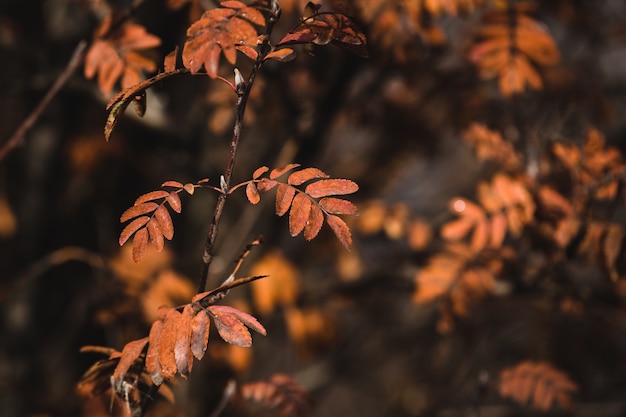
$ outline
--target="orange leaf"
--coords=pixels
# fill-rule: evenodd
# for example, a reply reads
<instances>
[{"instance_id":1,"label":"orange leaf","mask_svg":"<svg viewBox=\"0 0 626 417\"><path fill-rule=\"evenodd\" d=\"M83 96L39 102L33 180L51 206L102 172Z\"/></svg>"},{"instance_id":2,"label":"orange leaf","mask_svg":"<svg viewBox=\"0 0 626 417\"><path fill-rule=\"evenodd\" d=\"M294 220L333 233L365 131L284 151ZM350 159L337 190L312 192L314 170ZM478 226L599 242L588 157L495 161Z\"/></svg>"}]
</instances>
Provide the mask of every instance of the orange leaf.
<instances>
[{"instance_id":1,"label":"orange leaf","mask_svg":"<svg viewBox=\"0 0 626 417\"><path fill-rule=\"evenodd\" d=\"M178 52L178 46L176 46L175 50L167 54L164 59L164 71L166 72L170 72L175 70L176 68L176 60Z\"/></svg>"},{"instance_id":2,"label":"orange leaf","mask_svg":"<svg viewBox=\"0 0 626 417\"><path fill-rule=\"evenodd\" d=\"M163 327L163 322L160 320L156 320L151 327L149 335L149 345L147 353L145 365L148 372L149 373L154 384L158 386L163 382L163 377L161 371L161 366L158 359L159 345L160 334Z\"/></svg>"},{"instance_id":3,"label":"orange leaf","mask_svg":"<svg viewBox=\"0 0 626 417\"><path fill-rule=\"evenodd\" d=\"M625 233L623 228L618 224L611 224L608 228L604 241L603 248L604 249L605 261L607 267L612 273L614 270L616 261L620 253ZM615 275L614 279L618 277Z\"/></svg>"},{"instance_id":4,"label":"orange leaf","mask_svg":"<svg viewBox=\"0 0 626 417\"><path fill-rule=\"evenodd\" d=\"M256 185L252 182L249 182L246 187L246 195L248 199L251 204L258 204L260 201L260 197L259 192Z\"/></svg>"},{"instance_id":5,"label":"orange leaf","mask_svg":"<svg viewBox=\"0 0 626 417\"><path fill-rule=\"evenodd\" d=\"M496 249L500 248L503 242L506 235L507 227L507 221L505 215L502 213L498 213L492 217L490 227L489 247Z\"/></svg>"},{"instance_id":6,"label":"orange leaf","mask_svg":"<svg viewBox=\"0 0 626 417\"><path fill-rule=\"evenodd\" d=\"M231 315L235 317L248 327L256 332L265 336L266 334L266 330L264 327L256 318L249 314L230 306L215 305L208 308L212 314Z\"/></svg>"},{"instance_id":7,"label":"orange leaf","mask_svg":"<svg viewBox=\"0 0 626 417\"><path fill-rule=\"evenodd\" d=\"M358 216L359 212L357 207L349 201L342 199L330 197L325 197L327 198L322 198L319 202L320 207L326 212L332 214L337 214Z\"/></svg>"},{"instance_id":8,"label":"orange leaf","mask_svg":"<svg viewBox=\"0 0 626 417\"><path fill-rule=\"evenodd\" d=\"M258 182L257 187L259 191L266 192L274 188L278 183L277 181L266 178L263 178Z\"/></svg>"},{"instance_id":9,"label":"orange leaf","mask_svg":"<svg viewBox=\"0 0 626 417\"><path fill-rule=\"evenodd\" d=\"M489 236L488 234L489 230L489 223L485 218L483 221L479 222L474 230L470 244L473 251L480 252L487 245Z\"/></svg>"},{"instance_id":10,"label":"orange leaf","mask_svg":"<svg viewBox=\"0 0 626 417\"><path fill-rule=\"evenodd\" d=\"M172 191L169 194L166 198L166 200L169 204L172 209L177 213L181 213L182 209L182 205L180 197L177 192Z\"/></svg>"},{"instance_id":11,"label":"orange leaf","mask_svg":"<svg viewBox=\"0 0 626 417\"><path fill-rule=\"evenodd\" d=\"M151 212L158 208L158 204L151 202L148 202L132 206L123 213L120 218L120 222L122 223L127 221L138 216Z\"/></svg>"},{"instance_id":12,"label":"orange leaf","mask_svg":"<svg viewBox=\"0 0 626 417\"><path fill-rule=\"evenodd\" d=\"M155 218L151 218L147 225L147 229L149 233L149 236L153 243L154 247L157 252L161 252L164 246L164 237L158 222Z\"/></svg>"},{"instance_id":13,"label":"orange leaf","mask_svg":"<svg viewBox=\"0 0 626 417\"><path fill-rule=\"evenodd\" d=\"M174 234L174 229L171 217L168 211L162 204L154 213L154 216L157 220L159 224L160 229L166 239L171 240Z\"/></svg>"},{"instance_id":14,"label":"orange leaf","mask_svg":"<svg viewBox=\"0 0 626 417\"><path fill-rule=\"evenodd\" d=\"M258 168L253 172L252 178L256 180L257 179L260 177L265 173L269 171L269 169L267 166L263 166Z\"/></svg>"},{"instance_id":15,"label":"orange leaf","mask_svg":"<svg viewBox=\"0 0 626 417\"><path fill-rule=\"evenodd\" d=\"M292 163L284 166L273 169L270 173L270 179L275 179L281 176L287 172L295 168L300 166L300 164Z\"/></svg>"},{"instance_id":16,"label":"orange leaf","mask_svg":"<svg viewBox=\"0 0 626 417\"><path fill-rule=\"evenodd\" d=\"M190 344L192 353L198 360L202 359L207 348L210 329L210 320L208 315L203 310L193 317L191 326L192 328L191 340Z\"/></svg>"},{"instance_id":17,"label":"orange leaf","mask_svg":"<svg viewBox=\"0 0 626 417\"><path fill-rule=\"evenodd\" d=\"M170 194L166 191L162 190L156 190L158 191L153 191L142 195L137 198L134 204L134 205L138 205L148 201L156 200L158 199L167 197Z\"/></svg>"},{"instance_id":18,"label":"orange leaf","mask_svg":"<svg viewBox=\"0 0 626 417\"><path fill-rule=\"evenodd\" d=\"M288 183L292 185L300 185L304 183L313 179L326 178L330 176L317 168L306 168L292 173L288 178Z\"/></svg>"},{"instance_id":19,"label":"orange leaf","mask_svg":"<svg viewBox=\"0 0 626 417\"><path fill-rule=\"evenodd\" d=\"M168 380L175 376L177 370L177 366L175 358L175 349L177 341L177 334L180 323L181 314L175 309L168 309L161 332L159 333L158 346L158 360L161 367L161 373L164 379Z\"/></svg>"},{"instance_id":20,"label":"orange leaf","mask_svg":"<svg viewBox=\"0 0 626 417\"><path fill-rule=\"evenodd\" d=\"M236 346L243 347L250 347L252 344L252 339L250 333L244 324L234 315L220 312L221 311L213 312L216 307L226 307L224 306L211 306L207 309L212 312L215 323L219 334L222 338L225 341Z\"/></svg>"},{"instance_id":21,"label":"orange leaf","mask_svg":"<svg viewBox=\"0 0 626 417\"><path fill-rule=\"evenodd\" d=\"M469 217L462 217L447 223L443 225L440 232L442 237L447 240L460 240L464 238L475 225L475 220Z\"/></svg>"},{"instance_id":22,"label":"orange leaf","mask_svg":"<svg viewBox=\"0 0 626 417\"><path fill-rule=\"evenodd\" d=\"M280 62L289 62L295 58L295 51L290 48L284 48L278 49L273 51L266 55L265 59L272 59L276 60Z\"/></svg>"},{"instance_id":23,"label":"orange leaf","mask_svg":"<svg viewBox=\"0 0 626 417\"><path fill-rule=\"evenodd\" d=\"M327 222L338 239L346 249L346 250L351 251L352 245L352 238L351 233L347 225L342 219L337 216L333 215L327 215Z\"/></svg>"},{"instance_id":24,"label":"orange leaf","mask_svg":"<svg viewBox=\"0 0 626 417\"><path fill-rule=\"evenodd\" d=\"M112 383L116 390L120 392L122 382L127 372L140 355L148 342L148 338L146 337L141 339L129 342L124 347L121 353L120 359L112 375Z\"/></svg>"},{"instance_id":25,"label":"orange leaf","mask_svg":"<svg viewBox=\"0 0 626 417\"><path fill-rule=\"evenodd\" d=\"M277 190L276 195L276 214L279 216L283 216L288 210L291 205L296 192L295 188L286 184L280 183Z\"/></svg>"},{"instance_id":26,"label":"orange leaf","mask_svg":"<svg viewBox=\"0 0 626 417\"><path fill-rule=\"evenodd\" d=\"M119 240L120 246L124 245L129 238L138 230L142 227L149 221L150 217L146 216L142 216L134 220L124 228L120 235Z\"/></svg>"},{"instance_id":27,"label":"orange leaf","mask_svg":"<svg viewBox=\"0 0 626 417\"><path fill-rule=\"evenodd\" d=\"M188 183L183 186L183 187L186 192L190 195L193 195L195 191L195 187L193 184L189 183Z\"/></svg>"},{"instance_id":28,"label":"orange leaf","mask_svg":"<svg viewBox=\"0 0 626 417\"><path fill-rule=\"evenodd\" d=\"M174 355L177 368L182 377L186 378L192 369L193 363L193 358L191 348L192 320L193 318L193 308L190 304L186 304L180 317L177 331Z\"/></svg>"},{"instance_id":29,"label":"orange leaf","mask_svg":"<svg viewBox=\"0 0 626 417\"><path fill-rule=\"evenodd\" d=\"M358 185L353 181L345 179L323 179L308 185L305 189L305 193L315 198L324 197L332 195L341 195L350 194L358 191Z\"/></svg>"},{"instance_id":30,"label":"orange leaf","mask_svg":"<svg viewBox=\"0 0 626 417\"><path fill-rule=\"evenodd\" d=\"M170 181L166 181L160 185L162 186L160 187L172 187L180 189L184 187L183 184L177 181L168 180Z\"/></svg>"},{"instance_id":31,"label":"orange leaf","mask_svg":"<svg viewBox=\"0 0 626 417\"><path fill-rule=\"evenodd\" d=\"M301 193L298 193L293 200L290 212L289 227L291 236L294 237L301 233L305 226L310 215L312 203L310 199L305 195Z\"/></svg>"},{"instance_id":32,"label":"orange leaf","mask_svg":"<svg viewBox=\"0 0 626 417\"><path fill-rule=\"evenodd\" d=\"M304 236L307 241L314 239L318 234L321 229L324 220L324 216L322 211L317 205L313 204L310 212L309 217L304 228Z\"/></svg>"}]
</instances>

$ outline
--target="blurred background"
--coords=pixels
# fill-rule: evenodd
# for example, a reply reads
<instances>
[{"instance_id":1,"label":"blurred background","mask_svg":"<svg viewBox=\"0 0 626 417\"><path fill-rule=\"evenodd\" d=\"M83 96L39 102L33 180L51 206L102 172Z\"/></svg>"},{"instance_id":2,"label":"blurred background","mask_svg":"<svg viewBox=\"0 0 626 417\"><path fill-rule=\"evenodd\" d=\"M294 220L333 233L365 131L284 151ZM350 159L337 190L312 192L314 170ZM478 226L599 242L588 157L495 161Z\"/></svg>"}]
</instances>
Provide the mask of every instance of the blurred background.
<instances>
[{"instance_id":1,"label":"blurred background","mask_svg":"<svg viewBox=\"0 0 626 417\"><path fill-rule=\"evenodd\" d=\"M322 169L334 177L357 181L361 190L350 199L362 210L358 219L348 219L354 238L354 251L347 253L326 226L312 242L289 237L288 218L276 218L272 193L264 194L259 205L251 206L241 191L227 201L209 287L218 286L230 273L243 248L261 234L265 242L248 256L239 275L267 274L271 277L233 291L224 302L251 313L267 327L268 336L255 335L252 349L231 347L212 334L206 359L196 364L191 378L173 387L177 402L156 401L149 414L157 416L208 416L217 408L228 381L246 382L270 379L276 373L290 374L311 395L301 416L520 416L541 415L620 416L626 414L626 325L623 233L608 241L607 228L597 230L597 239L587 238L592 218L621 228L625 218L621 163L626 131L626 5L622 0L480 1L438 1L349 0L323 2L323 10L338 10L352 16L367 36L370 56L367 60L332 46L296 49L298 58L288 63L270 62L264 67L250 98L233 181L247 181L258 166L275 167L293 162ZM224 169L234 118L234 96L224 83L201 76L175 76L147 90L147 114L139 119L130 107L107 143L102 135L111 94L103 94L96 79L86 79L81 65L16 146L0 162L0 414L7 416L68 416L107 415L109 396L99 404L75 388L81 376L101 355L78 352L85 344L121 348L128 341L146 336L159 306L190 302L201 270L201 254L217 195L208 189L182 198L182 214L173 214L176 235L160 254L149 248L141 264L132 263L129 245L119 248L120 215L141 194L158 189L166 179L193 183L205 177L216 186ZM617 168L604 181L617 183L615 192L592 210L575 209L582 226L562 247L548 242L538 213L517 236L508 234L497 260L503 263L488 288L471 289L466 308L450 307L446 294L425 295L424 271L446 247L440 228L457 216L448 209L458 196L476 201L476 185L505 170L512 178L529 177L525 184L549 184L574 202L572 179L551 151L553 142L583 145L594 127L614 152ZM2 1L0 5L0 147L6 143L61 74L81 39L90 42L104 17L113 10L129 10L132 2L121 0ZM555 64L531 62L542 82L512 93L474 57L485 23L508 14L534 30L547 32L558 50ZM502 397L502 371L525 361L549 364L576 384L571 410L555 399L545 411ZM186 27L214 2L149 0L136 3L131 20L162 40L160 46L140 52L162 68L163 56L184 43ZM519 161L513 170L481 159L464 137L475 123L497 132ZM284 13L274 33L277 40L300 21L306 1L280 1ZM278 415L278 411L240 401L227 405L222 416ZM225 62L219 73L231 80L233 68ZM251 67L240 54L238 66L245 75ZM492 144L496 160L506 148ZM538 187L527 186L535 202Z\"/></svg>"}]
</instances>

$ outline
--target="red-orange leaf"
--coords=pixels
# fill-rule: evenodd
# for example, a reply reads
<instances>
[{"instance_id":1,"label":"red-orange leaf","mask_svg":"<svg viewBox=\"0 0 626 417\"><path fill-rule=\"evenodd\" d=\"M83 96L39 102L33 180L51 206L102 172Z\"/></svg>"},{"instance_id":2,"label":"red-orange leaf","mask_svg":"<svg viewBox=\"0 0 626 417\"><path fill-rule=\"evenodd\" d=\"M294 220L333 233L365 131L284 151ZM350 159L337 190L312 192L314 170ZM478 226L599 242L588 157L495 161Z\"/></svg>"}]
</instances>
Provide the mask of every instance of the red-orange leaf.
<instances>
[{"instance_id":1,"label":"red-orange leaf","mask_svg":"<svg viewBox=\"0 0 626 417\"><path fill-rule=\"evenodd\" d=\"M162 190L156 190L158 191L153 191L142 195L137 198L134 204L134 205L138 205L148 201L150 201L166 197L170 194L166 191Z\"/></svg>"},{"instance_id":2,"label":"red-orange leaf","mask_svg":"<svg viewBox=\"0 0 626 417\"><path fill-rule=\"evenodd\" d=\"M315 238L318 234L321 229L324 220L324 216L322 211L317 205L313 204L311 207L309 218L304 228L304 235L305 239L309 241Z\"/></svg>"},{"instance_id":3,"label":"red-orange leaf","mask_svg":"<svg viewBox=\"0 0 626 417\"><path fill-rule=\"evenodd\" d=\"M288 211L296 192L295 188L286 184L280 183L277 190L276 195L276 213L278 216L282 216Z\"/></svg>"},{"instance_id":4,"label":"red-orange leaf","mask_svg":"<svg viewBox=\"0 0 626 417\"><path fill-rule=\"evenodd\" d=\"M284 166L273 169L270 173L270 179L275 179L281 176L287 172L295 168L300 166L300 164L292 163Z\"/></svg>"},{"instance_id":5,"label":"red-orange leaf","mask_svg":"<svg viewBox=\"0 0 626 417\"><path fill-rule=\"evenodd\" d=\"M305 195L299 192L294 198L292 204L290 213L289 226L291 236L294 237L301 233L305 226L310 215L311 208L312 204L310 199Z\"/></svg>"},{"instance_id":6,"label":"red-orange leaf","mask_svg":"<svg viewBox=\"0 0 626 417\"><path fill-rule=\"evenodd\" d=\"M358 190L358 185L353 181L345 179L323 179L308 185L305 189L305 192L312 197L316 198L329 196L332 195L342 195L354 193Z\"/></svg>"},{"instance_id":7,"label":"red-orange leaf","mask_svg":"<svg viewBox=\"0 0 626 417\"><path fill-rule=\"evenodd\" d=\"M257 179L262 175L270 170L269 169L267 166L263 166L258 168L253 172L252 178L256 180Z\"/></svg>"},{"instance_id":8,"label":"red-orange leaf","mask_svg":"<svg viewBox=\"0 0 626 417\"><path fill-rule=\"evenodd\" d=\"M154 213L154 216L157 220L159 224L160 229L166 239L171 240L174 234L174 229L171 217L165 206L161 205Z\"/></svg>"},{"instance_id":9,"label":"red-orange leaf","mask_svg":"<svg viewBox=\"0 0 626 417\"><path fill-rule=\"evenodd\" d=\"M252 339L250 333L244 324L233 315L220 313L213 313L213 315L217 330L222 339L227 342L236 346L245 347L250 347L252 344ZM211 306L208 310L212 310L215 306Z\"/></svg>"},{"instance_id":10,"label":"red-orange leaf","mask_svg":"<svg viewBox=\"0 0 626 417\"><path fill-rule=\"evenodd\" d=\"M149 373L154 384L158 386L163 382L163 377L161 371L161 367L158 358L160 333L161 333L163 326L163 322L160 320L156 320L151 327L149 335L149 345L146 357L145 367L148 372Z\"/></svg>"},{"instance_id":11,"label":"red-orange leaf","mask_svg":"<svg viewBox=\"0 0 626 417\"><path fill-rule=\"evenodd\" d=\"M334 214L351 215L356 216L359 214L358 209L354 204L349 201L342 199L331 197L322 198L319 202L320 205L327 213Z\"/></svg>"},{"instance_id":12,"label":"red-orange leaf","mask_svg":"<svg viewBox=\"0 0 626 417\"><path fill-rule=\"evenodd\" d=\"M141 354L145 346L148 342L148 338L146 337L141 339L129 342L124 347L121 353L120 359L112 375L112 382L116 390L120 392L122 382L127 372L135 361Z\"/></svg>"},{"instance_id":13,"label":"red-orange leaf","mask_svg":"<svg viewBox=\"0 0 626 417\"><path fill-rule=\"evenodd\" d=\"M192 370L193 362L193 358L191 350L191 337L192 329L193 309L191 305L187 304L184 308L180 318L177 333L174 353L176 365L179 372L185 379Z\"/></svg>"},{"instance_id":14,"label":"red-orange leaf","mask_svg":"<svg viewBox=\"0 0 626 417\"><path fill-rule=\"evenodd\" d=\"M210 320L208 315L203 310L194 317L192 321L191 350L193 354L198 360L202 359L207 348L210 329Z\"/></svg>"},{"instance_id":15,"label":"red-orange leaf","mask_svg":"<svg viewBox=\"0 0 626 417\"><path fill-rule=\"evenodd\" d=\"M345 248L349 251L351 251L352 245L352 240L351 233L347 225L342 219L337 216L328 214L327 217L327 222L336 236Z\"/></svg>"},{"instance_id":16,"label":"red-orange leaf","mask_svg":"<svg viewBox=\"0 0 626 417\"><path fill-rule=\"evenodd\" d=\"M177 331L180 324L180 320L181 314L175 309L169 309L165 318L162 329L159 335L159 342L158 358L161 368L161 373L164 379L170 379L175 376L177 369L175 357L175 351L177 336Z\"/></svg>"},{"instance_id":17,"label":"red-orange leaf","mask_svg":"<svg viewBox=\"0 0 626 417\"><path fill-rule=\"evenodd\" d=\"M162 186L160 187L166 187L183 188L183 184L177 181L169 180L170 181L166 181L160 185Z\"/></svg>"},{"instance_id":18,"label":"red-orange leaf","mask_svg":"<svg viewBox=\"0 0 626 417\"><path fill-rule=\"evenodd\" d=\"M249 314L230 306L219 305L215 305L208 308L212 314L229 314L234 316L248 327L253 330L262 335L266 335L266 330L264 327L256 318Z\"/></svg>"},{"instance_id":19,"label":"red-orange leaf","mask_svg":"<svg viewBox=\"0 0 626 417\"><path fill-rule=\"evenodd\" d=\"M274 188L278 183L277 181L265 178L263 178L258 182L257 187L259 191L266 192Z\"/></svg>"},{"instance_id":20,"label":"red-orange leaf","mask_svg":"<svg viewBox=\"0 0 626 417\"><path fill-rule=\"evenodd\" d=\"M295 58L295 51L290 48L284 48L278 49L273 51L266 55L265 59L272 59L276 60L280 62L289 62Z\"/></svg>"},{"instance_id":21,"label":"red-orange leaf","mask_svg":"<svg viewBox=\"0 0 626 417\"><path fill-rule=\"evenodd\" d=\"M124 245L129 238L138 230L146 224L151 218L147 216L143 216L134 220L125 227L121 233L119 239L119 244L120 246Z\"/></svg>"},{"instance_id":22,"label":"red-orange leaf","mask_svg":"<svg viewBox=\"0 0 626 417\"><path fill-rule=\"evenodd\" d=\"M147 247L148 239L148 232L146 228L142 228L137 231L133 239L132 253L132 257L135 263L139 262L143 256Z\"/></svg>"},{"instance_id":23,"label":"red-orange leaf","mask_svg":"<svg viewBox=\"0 0 626 417\"><path fill-rule=\"evenodd\" d=\"M193 195L195 190L195 186L193 184L189 183L188 183L183 186L183 187L186 192L190 195Z\"/></svg>"},{"instance_id":24,"label":"red-orange leaf","mask_svg":"<svg viewBox=\"0 0 626 417\"><path fill-rule=\"evenodd\" d=\"M249 182L246 187L246 195L251 204L258 204L260 201L260 197L259 192L256 185L252 182Z\"/></svg>"},{"instance_id":25,"label":"red-orange leaf","mask_svg":"<svg viewBox=\"0 0 626 417\"><path fill-rule=\"evenodd\" d=\"M151 202L148 202L132 206L123 213L120 218L120 222L122 223L127 221L138 216L154 211L158 206L158 204Z\"/></svg>"},{"instance_id":26,"label":"red-orange leaf","mask_svg":"<svg viewBox=\"0 0 626 417\"><path fill-rule=\"evenodd\" d=\"M300 185L304 183L313 179L326 178L330 176L322 171L316 168L311 167L300 170L293 173L288 177L288 183L292 185Z\"/></svg>"},{"instance_id":27,"label":"red-orange leaf","mask_svg":"<svg viewBox=\"0 0 626 417\"><path fill-rule=\"evenodd\" d=\"M182 205L181 200L177 192L170 192L168 196L167 195L166 200L175 212L180 213L181 213L182 209Z\"/></svg>"},{"instance_id":28,"label":"red-orange leaf","mask_svg":"<svg viewBox=\"0 0 626 417\"><path fill-rule=\"evenodd\" d=\"M149 233L149 236L153 244L156 251L161 252L164 246L164 237L157 220L155 218L151 218L147 225L147 229Z\"/></svg>"}]
</instances>

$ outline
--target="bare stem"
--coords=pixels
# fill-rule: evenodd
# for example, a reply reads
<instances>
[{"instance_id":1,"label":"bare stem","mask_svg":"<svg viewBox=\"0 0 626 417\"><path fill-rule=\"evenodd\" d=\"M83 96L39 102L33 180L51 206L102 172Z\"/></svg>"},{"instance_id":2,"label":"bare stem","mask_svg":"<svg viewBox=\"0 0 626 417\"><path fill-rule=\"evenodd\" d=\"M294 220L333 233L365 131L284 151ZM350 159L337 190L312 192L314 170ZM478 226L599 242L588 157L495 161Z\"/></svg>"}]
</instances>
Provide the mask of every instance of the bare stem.
<instances>
[{"instance_id":1,"label":"bare stem","mask_svg":"<svg viewBox=\"0 0 626 417\"><path fill-rule=\"evenodd\" d=\"M271 48L269 41L273 27L280 15L280 9L276 7L268 20L265 32L265 38L259 49L259 54L250 73L248 79L241 87L237 85L237 92L236 113L233 131L226 167L223 175L224 185L221 193L218 198L214 212L213 219L209 229L204 247L202 258L202 269L198 285L197 292L200 293L205 291L209 275L210 266L214 257L215 244L219 225L229 190L243 124L243 120L250 92L256 77L264 62L266 55L270 52Z\"/></svg>"}]
</instances>

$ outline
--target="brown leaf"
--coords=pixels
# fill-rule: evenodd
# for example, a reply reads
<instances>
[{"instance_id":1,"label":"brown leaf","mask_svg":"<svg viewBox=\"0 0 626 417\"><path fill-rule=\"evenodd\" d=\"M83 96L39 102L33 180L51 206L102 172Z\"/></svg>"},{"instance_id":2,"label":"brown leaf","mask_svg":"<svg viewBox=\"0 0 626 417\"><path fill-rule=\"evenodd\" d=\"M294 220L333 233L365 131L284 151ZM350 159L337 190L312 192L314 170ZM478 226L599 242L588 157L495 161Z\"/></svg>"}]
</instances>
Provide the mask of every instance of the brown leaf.
<instances>
[{"instance_id":1,"label":"brown leaf","mask_svg":"<svg viewBox=\"0 0 626 417\"><path fill-rule=\"evenodd\" d=\"M193 308L189 303L184 308L179 321L176 338L176 342L174 351L174 355L177 369L183 378L186 378L192 370L193 362L193 355L191 349L192 321L194 315Z\"/></svg>"},{"instance_id":2,"label":"brown leaf","mask_svg":"<svg viewBox=\"0 0 626 417\"><path fill-rule=\"evenodd\" d=\"M156 200L161 198L165 198L170 194L166 191L162 190L156 190L158 191L153 191L142 195L138 197L134 203L135 206L144 203L148 201Z\"/></svg>"},{"instance_id":3,"label":"brown leaf","mask_svg":"<svg viewBox=\"0 0 626 417\"><path fill-rule=\"evenodd\" d=\"M317 168L306 168L292 173L288 178L288 183L292 185L300 185L304 183L313 179L326 178L330 176Z\"/></svg>"},{"instance_id":4,"label":"brown leaf","mask_svg":"<svg viewBox=\"0 0 626 417\"><path fill-rule=\"evenodd\" d=\"M338 239L346 249L346 250L351 251L352 245L352 237L349 228L343 220L337 216L333 215L327 215L327 222Z\"/></svg>"},{"instance_id":5,"label":"brown leaf","mask_svg":"<svg viewBox=\"0 0 626 417\"><path fill-rule=\"evenodd\" d=\"M270 173L270 179L274 180L275 179L281 176L287 172L295 168L300 166L300 164L292 163L284 166L273 169Z\"/></svg>"},{"instance_id":6,"label":"brown leaf","mask_svg":"<svg viewBox=\"0 0 626 417\"><path fill-rule=\"evenodd\" d=\"M182 209L182 205L180 197L177 192L172 191L169 194L166 198L166 200L169 204L172 209L177 213L181 213Z\"/></svg>"},{"instance_id":7,"label":"brown leaf","mask_svg":"<svg viewBox=\"0 0 626 417\"><path fill-rule=\"evenodd\" d=\"M484 249L488 242L489 236L489 223L487 219L483 219L485 220L478 222L474 230L470 243L471 247L475 252L479 252Z\"/></svg>"},{"instance_id":8,"label":"brown leaf","mask_svg":"<svg viewBox=\"0 0 626 417\"><path fill-rule=\"evenodd\" d=\"M148 342L148 338L146 337L141 339L129 342L124 347L121 353L120 359L112 375L112 383L117 391L121 390L121 385L124 378L129 369L142 353L144 348Z\"/></svg>"},{"instance_id":9,"label":"brown leaf","mask_svg":"<svg viewBox=\"0 0 626 417\"><path fill-rule=\"evenodd\" d=\"M498 213L492 217L490 227L489 247L496 249L500 248L503 242L506 235L507 227L507 219L503 213Z\"/></svg>"},{"instance_id":10,"label":"brown leaf","mask_svg":"<svg viewBox=\"0 0 626 417\"><path fill-rule=\"evenodd\" d=\"M324 220L324 216L322 211L317 205L313 204L310 212L309 217L304 228L304 236L307 241L314 239L318 234L322 227Z\"/></svg>"},{"instance_id":11,"label":"brown leaf","mask_svg":"<svg viewBox=\"0 0 626 417\"><path fill-rule=\"evenodd\" d=\"M323 179L308 185L305 189L305 193L314 198L324 197L334 195L341 195L350 194L358 191L358 185L353 181L345 179Z\"/></svg>"},{"instance_id":12,"label":"brown leaf","mask_svg":"<svg viewBox=\"0 0 626 417\"><path fill-rule=\"evenodd\" d=\"M164 246L164 237L158 222L153 216L147 224L147 229L149 233L149 236L153 244L156 251L161 252Z\"/></svg>"},{"instance_id":13,"label":"brown leaf","mask_svg":"<svg viewBox=\"0 0 626 417\"><path fill-rule=\"evenodd\" d=\"M142 228L137 231L133 239L132 254L133 259L135 263L139 263L145 252L147 247L148 239L148 232L146 228Z\"/></svg>"},{"instance_id":14,"label":"brown leaf","mask_svg":"<svg viewBox=\"0 0 626 417\"><path fill-rule=\"evenodd\" d=\"M294 197L296 193L296 189L291 186L286 184L280 183L277 190L276 195L276 203L275 208L277 216L283 216L288 211Z\"/></svg>"},{"instance_id":15,"label":"brown leaf","mask_svg":"<svg viewBox=\"0 0 626 417\"><path fill-rule=\"evenodd\" d=\"M465 238L476 223L474 219L465 216L449 222L443 225L440 232L442 237L447 240L457 241Z\"/></svg>"},{"instance_id":16,"label":"brown leaf","mask_svg":"<svg viewBox=\"0 0 626 417\"><path fill-rule=\"evenodd\" d=\"M195 190L195 186L193 184L189 183L188 183L183 186L183 187L186 192L190 195L193 195Z\"/></svg>"},{"instance_id":17,"label":"brown leaf","mask_svg":"<svg viewBox=\"0 0 626 417\"><path fill-rule=\"evenodd\" d=\"M154 384L158 386L163 382L163 378L159 361L159 347L160 335L163 328L163 323L161 320L157 320L152 324L148 338L149 340L149 345L146 357L146 364L145 362L146 369L150 375Z\"/></svg>"},{"instance_id":18,"label":"brown leaf","mask_svg":"<svg viewBox=\"0 0 626 417\"><path fill-rule=\"evenodd\" d=\"M122 247L126 242L133 234L147 223L151 218L147 216L143 216L134 220L125 227L122 231L119 238L119 243Z\"/></svg>"},{"instance_id":19,"label":"brown leaf","mask_svg":"<svg viewBox=\"0 0 626 417\"><path fill-rule=\"evenodd\" d=\"M193 354L198 360L202 359L207 348L210 329L210 320L208 315L205 311L201 311L192 318L192 332L190 346L191 344L191 350Z\"/></svg>"},{"instance_id":20,"label":"brown leaf","mask_svg":"<svg viewBox=\"0 0 626 417\"><path fill-rule=\"evenodd\" d=\"M348 215L358 216L359 212L357 207L349 201L342 199L330 197L325 197L327 198L322 198L319 202L320 207L326 212L331 214Z\"/></svg>"},{"instance_id":21,"label":"brown leaf","mask_svg":"<svg viewBox=\"0 0 626 417\"><path fill-rule=\"evenodd\" d=\"M251 315L233 307L229 306L219 305L209 307L214 315L217 312L221 314L230 314L234 316L248 327L253 330L263 335L266 335L266 330L256 318Z\"/></svg>"},{"instance_id":22,"label":"brown leaf","mask_svg":"<svg viewBox=\"0 0 626 417\"><path fill-rule=\"evenodd\" d=\"M222 338L225 341L236 346L243 347L250 347L252 344L252 339L250 333L244 324L235 316L231 314L224 314L219 312L215 313L212 312L215 323L219 334ZM211 311L218 306L212 306L207 309Z\"/></svg>"},{"instance_id":23,"label":"brown leaf","mask_svg":"<svg viewBox=\"0 0 626 417\"><path fill-rule=\"evenodd\" d=\"M174 229L171 217L168 211L163 204L154 212L153 216L157 219L160 229L166 239L171 240L174 234Z\"/></svg>"},{"instance_id":24,"label":"brown leaf","mask_svg":"<svg viewBox=\"0 0 626 417\"><path fill-rule=\"evenodd\" d=\"M166 72L170 72L175 70L176 68L176 64L178 52L178 46L176 46L174 50L167 54L164 59L164 71Z\"/></svg>"},{"instance_id":25,"label":"brown leaf","mask_svg":"<svg viewBox=\"0 0 626 417\"><path fill-rule=\"evenodd\" d=\"M252 179L256 180L257 179L263 175L265 173L269 171L269 168L266 166L262 166L258 168L253 172Z\"/></svg>"},{"instance_id":26,"label":"brown leaf","mask_svg":"<svg viewBox=\"0 0 626 417\"><path fill-rule=\"evenodd\" d=\"M265 192L269 191L275 187L278 183L277 181L266 178L261 178L263 179L260 179L257 185L258 190L264 192Z\"/></svg>"},{"instance_id":27,"label":"brown leaf","mask_svg":"<svg viewBox=\"0 0 626 417\"><path fill-rule=\"evenodd\" d=\"M180 324L181 314L175 309L168 309L164 320L162 329L159 334L158 343L158 360L161 367L161 374L165 380L173 378L177 371L177 366L175 358L175 349L177 341L177 335Z\"/></svg>"},{"instance_id":28,"label":"brown leaf","mask_svg":"<svg viewBox=\"0 0 626 417\"><path fill-rule=\"evenodd\" d=\"M294 237L301 233L305 226L310 215L312 203L308 197L302 193L298 193L293 200L291 208L289 222L289 227L291 236Z\"/></svg>"},{"instance_id":29,"label":"brown leaf","mask_svg":"<svg viewBox=\"0 0 626 417\"><path fill-rule=\"evenodd\" d=\"M254 182L249 182L246 187L246 195L248 199L251 204L258 204L260 201L260 195L256 185Z\"/></svg>"},{"instance_id":30,"label":"brown leaf","mask_svg":"<svg viewBox=\"0 0 626 417\"><path fill-rule=\"evenodd\" d=\"M615 264L622 248L622 244L625 233L621 225L617 224L612 224L608 227L603 245L606 266L611 273L613 279L617 281L617 274L615 271Z\"/></svg>"},{"instance_id":31,"label":"brown leaf","mask_svg":"<svg viewBox=\"0 0 626 417\"><path fill-rule=\"evenodd\" d=\"M183 184L177 181L169 180L170 181L166 181L160 185L162 186L160 187L172 187L180 189L184 187Z\"/></svg>"}]
</instances>

